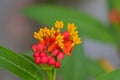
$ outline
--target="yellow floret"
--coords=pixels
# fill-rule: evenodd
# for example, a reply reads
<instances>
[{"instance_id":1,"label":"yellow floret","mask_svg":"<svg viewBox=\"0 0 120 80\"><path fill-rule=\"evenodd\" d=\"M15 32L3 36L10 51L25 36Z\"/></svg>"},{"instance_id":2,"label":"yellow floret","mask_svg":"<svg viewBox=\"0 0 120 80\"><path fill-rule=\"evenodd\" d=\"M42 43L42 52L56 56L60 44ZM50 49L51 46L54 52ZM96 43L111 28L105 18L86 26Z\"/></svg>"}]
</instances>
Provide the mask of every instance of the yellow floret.
<instances>
[{"instance_id":1,"label":"yellow floret","mask_svg":"<svg viewBox=\"0 0 120 80\"><path fill-rule=\"evenodd\" d=\"M80 44L81 42L81 40L78 36L78 31L76 31L77 27L73 24L68 23L68 31L70 34L70 39L73 41L72 46L74 46L76 44Z\"/></svg>"},{"instance_id":2,"label":"yellow floret","mask_svg":"<svg viewBox=\"0 0 120 80\"><path fill-rule=\"evenodd\" d=\"M60 33L56 38L56 42L60 47L61 48L62 48L64 47L63 40L64 42L63 37Z\"/></svg>"},{"instance_id":3,"label":"yellow floret","mask_svg":"<svg viewBox=\"0 0 120 80\"><path fill-rule=\"evenodd\" d=\"M60 32L60 29L62 29L64 25L63 21L56 21L55 26L57 28L57 32Z\"/></svg>"},{"instance_id":4,"label":"yellow floret","mask_svg":"<svg viewBox=\"0 0 120 80\"><path fill-rule=\"evenodd\" d=\"M46 26L43 30L43 34L45 37L50 36L50 31Z\"/></svg>"},{"instance_id":5,"label":"yellow floret","mask_svg":"<svg viewBox=\"0 0 120 80\"><path fill-rule=\"evenodd\" d=\"M50 36L53 37L56 31L53 26L50 31Z\"/></svg>"},{"instance_id":6,"label":"yellow floret","mask_svg":"<svg viewBox=\"0 0 120 80\"><path fill-rule=\"evenodd\" d=\"M40 41L43 40L42 35L38 34L40 33L34 32L34 38L40 40Z\"/></svg>"},{"instance_id":7,"label":"yellow floret","mask_svg":"<svg viewBox=\"0 0 120 80\"><path fill-rule=\"evenodd\" d=\"M73 32L77 29L75 25L73 24L68 23L68 32Z\"/></svg>"}]
</instances>

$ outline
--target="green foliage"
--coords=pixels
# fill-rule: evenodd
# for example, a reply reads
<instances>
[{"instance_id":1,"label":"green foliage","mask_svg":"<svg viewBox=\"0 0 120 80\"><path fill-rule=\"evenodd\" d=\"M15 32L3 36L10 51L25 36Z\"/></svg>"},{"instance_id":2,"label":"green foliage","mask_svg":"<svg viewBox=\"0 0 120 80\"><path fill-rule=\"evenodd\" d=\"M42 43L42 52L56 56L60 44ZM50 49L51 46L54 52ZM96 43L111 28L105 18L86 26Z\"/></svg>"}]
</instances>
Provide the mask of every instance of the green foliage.
<instances>
[{"instance_id":1,"label":"green foliage","mask_svg":"<svg viewBox=\"0 0 120 80\"><path fill-rule=\"evenodd\" d=\"M8 49L1 46L0 47L0 67L2 67L12 72L23 79L24 80L43 80L43 78L41 74L39 69L32 63L27 59L26 58L15 53Z\"/></svg>"},{"instance_id":2,"label":"green foliage","mask_svg":"<svg viewBox=\"0 0 120 80\"><path fill-rule=\"evenodd\" d=\"M104 69L102 68L98 62L89 58L87 58L87 66L89 75L90 75L94 78L96 79L97 77L105 73L106 73Z\"/></svg>"},{"instance_id":3,"label":"green foliage","mask_svg":"<svg viewBox=\"0 0 120 80\"><path fill-rule=\"evenodd\" d=\"M120 69L119 69L117 70L116 70L112 72L104 74L103 74L96 79L97 80L120 80Z\"/></svg>"},{"instance_id":4,"label":"green foliage","mask_svg":"<svg viewBox=\"0 0 120 80\"><path fill-rule=\"evenodd\" d=\"M88 76L86 64L86 59L84 54L82 53L84 53L81 45L79 45L75 47L73 51L71 56L65 56L64 61L63 59L62 65L60 70L63 78L63 80L81 80L79 79L83 80L87 80Z\"/></svg>"},{"instance_id":5,"label":"green foliage","mask_svg":"<svg viewBox=\"0 0 120 80\"><path fill-rule=\"evenodd\" d=\"M23 10L22 9L23 14L24 14L30 18L34 19L35 20L40 23L42 23L46 25L53 26L54 22L57 20L61 20L65 22L66 25L68 22L73 23L80 29L80 33L82 33L83 37L87 37L91 39L97 40L102 42L113 43L115 44L115 40L114 36L109 28L105 25L104 25L101 23L96 19L92 17L87 14L83 13L79 11L67 8L56 6L44 5L40 5L42 6L32 6L27 8Z\"/></svg>"},{"instance_id":6,"label":"green foliage","mask_svg":"<svg viewBox=\"0 0 120 80\"><path fill-rule=\"evenodd\" d=\"M114 10L114 8L119 10L120 12L120 0L109 0L110 2L111 8L113 8Z\"/></svg>"}]
</instances>

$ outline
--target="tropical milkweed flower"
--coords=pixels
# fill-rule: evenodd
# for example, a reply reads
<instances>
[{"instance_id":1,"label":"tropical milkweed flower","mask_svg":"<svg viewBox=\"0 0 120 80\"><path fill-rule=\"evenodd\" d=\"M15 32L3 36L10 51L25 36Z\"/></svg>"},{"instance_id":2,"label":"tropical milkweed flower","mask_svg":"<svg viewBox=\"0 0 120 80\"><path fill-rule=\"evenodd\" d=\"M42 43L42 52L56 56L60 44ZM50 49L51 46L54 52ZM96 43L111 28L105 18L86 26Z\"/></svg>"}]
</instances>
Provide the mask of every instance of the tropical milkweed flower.
<instances>
[{"instance_id":1,"label":"tropical milkweed flower","mask_svg":"<svg viewBox=\"0 0 120 80\"><path fill-rule=\"evenodd\" d=\"M40 65L41 67L47 69L56 68L60 68L60 61L64 59L64 55L66 55L70 56L71 54L72 49L73 49L76 44L80 44L81 43L81 39L78 35L77 27L73 24L69 23L68 22L67 29L68 30L61 32L61 30L64 26L64 25L63 21L56 21L54 27L51 27L50 29L46 27L42 28L39 28L41 29L37 32L34 32L34 38L38 40L38 43L32 45L32 49L34 52L33 56L36 64Z\"/></svg>"}]
</instances>

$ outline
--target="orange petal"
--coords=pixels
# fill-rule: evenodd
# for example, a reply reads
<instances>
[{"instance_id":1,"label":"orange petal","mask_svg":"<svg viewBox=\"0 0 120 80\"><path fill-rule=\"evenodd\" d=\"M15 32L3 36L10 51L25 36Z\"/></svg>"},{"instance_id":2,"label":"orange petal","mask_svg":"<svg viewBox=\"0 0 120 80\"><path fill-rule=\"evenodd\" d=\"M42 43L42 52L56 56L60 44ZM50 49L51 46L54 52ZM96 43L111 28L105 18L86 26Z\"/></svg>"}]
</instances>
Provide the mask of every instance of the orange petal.
<instances>
[{"instance_id":1,"label":"orange petal","mask_svg":"<svg viewBox=\"0 0 120 80\"><path fill-rule=\"evenodd\" d=\"M48 52L54 51L52 50L56 48L56 44L54 43L52 44L48 47Z\"/></svg>"},{"instance_id":2,"label":"orange petal","mask_svg":"<svg viewBox=\"0 0 120 80\"><path fill-rule=\"evenodd\" d=\"M41 44L46 45L46 44L45 40L40 41Z\"/></svg>"},{"instance_id":3,"label":"orange petal","mask_svg":"<svg viewBox=\"0 0 120 80\"><path fill-rule=\"evenodd\" d=\"M72 42L70 41L69 41L65 43L64 46L63 50L66 55L70 56L71 54L72 48L74 47L71 46Z\"/></svg>"},{"instance_id":4,"label":"orange petal","mask_svg":"<svg viewBox=\"0 0 120 80\"><path fill-rule=\"evenodd\" d=\"M49 44L51 40L50 37L46 37L45 40L46 43Z\"/></svg>"}]
</instances>

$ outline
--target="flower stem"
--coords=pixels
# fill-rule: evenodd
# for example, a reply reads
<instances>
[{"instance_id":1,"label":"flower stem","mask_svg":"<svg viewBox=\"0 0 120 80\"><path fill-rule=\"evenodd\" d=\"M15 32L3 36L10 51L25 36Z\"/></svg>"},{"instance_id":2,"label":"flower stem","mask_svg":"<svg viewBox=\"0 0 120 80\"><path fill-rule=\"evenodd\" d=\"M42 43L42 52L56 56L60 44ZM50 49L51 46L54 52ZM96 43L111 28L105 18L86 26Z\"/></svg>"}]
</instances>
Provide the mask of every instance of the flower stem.
<instances>
[{"instance_id":1,"label":"flower stem","mask_svg":"<svg viewBox=\"0 0 120 80\"><path fill-rule=\"evenodd\" d=\"M46 73L48 77L48 80L56 80L56 69L52 69L54 70L47 70Z\"/></svg>"},{"instance_id":2,"label":"flower stem","mask_svg":"<svg viewBox=\"0 0 120 80\"><path fill-rule=\"evenodd\" d=\"M53 74L53 80L56 80L56 69L54 69Z\"/></svg>"}]
</instances>

